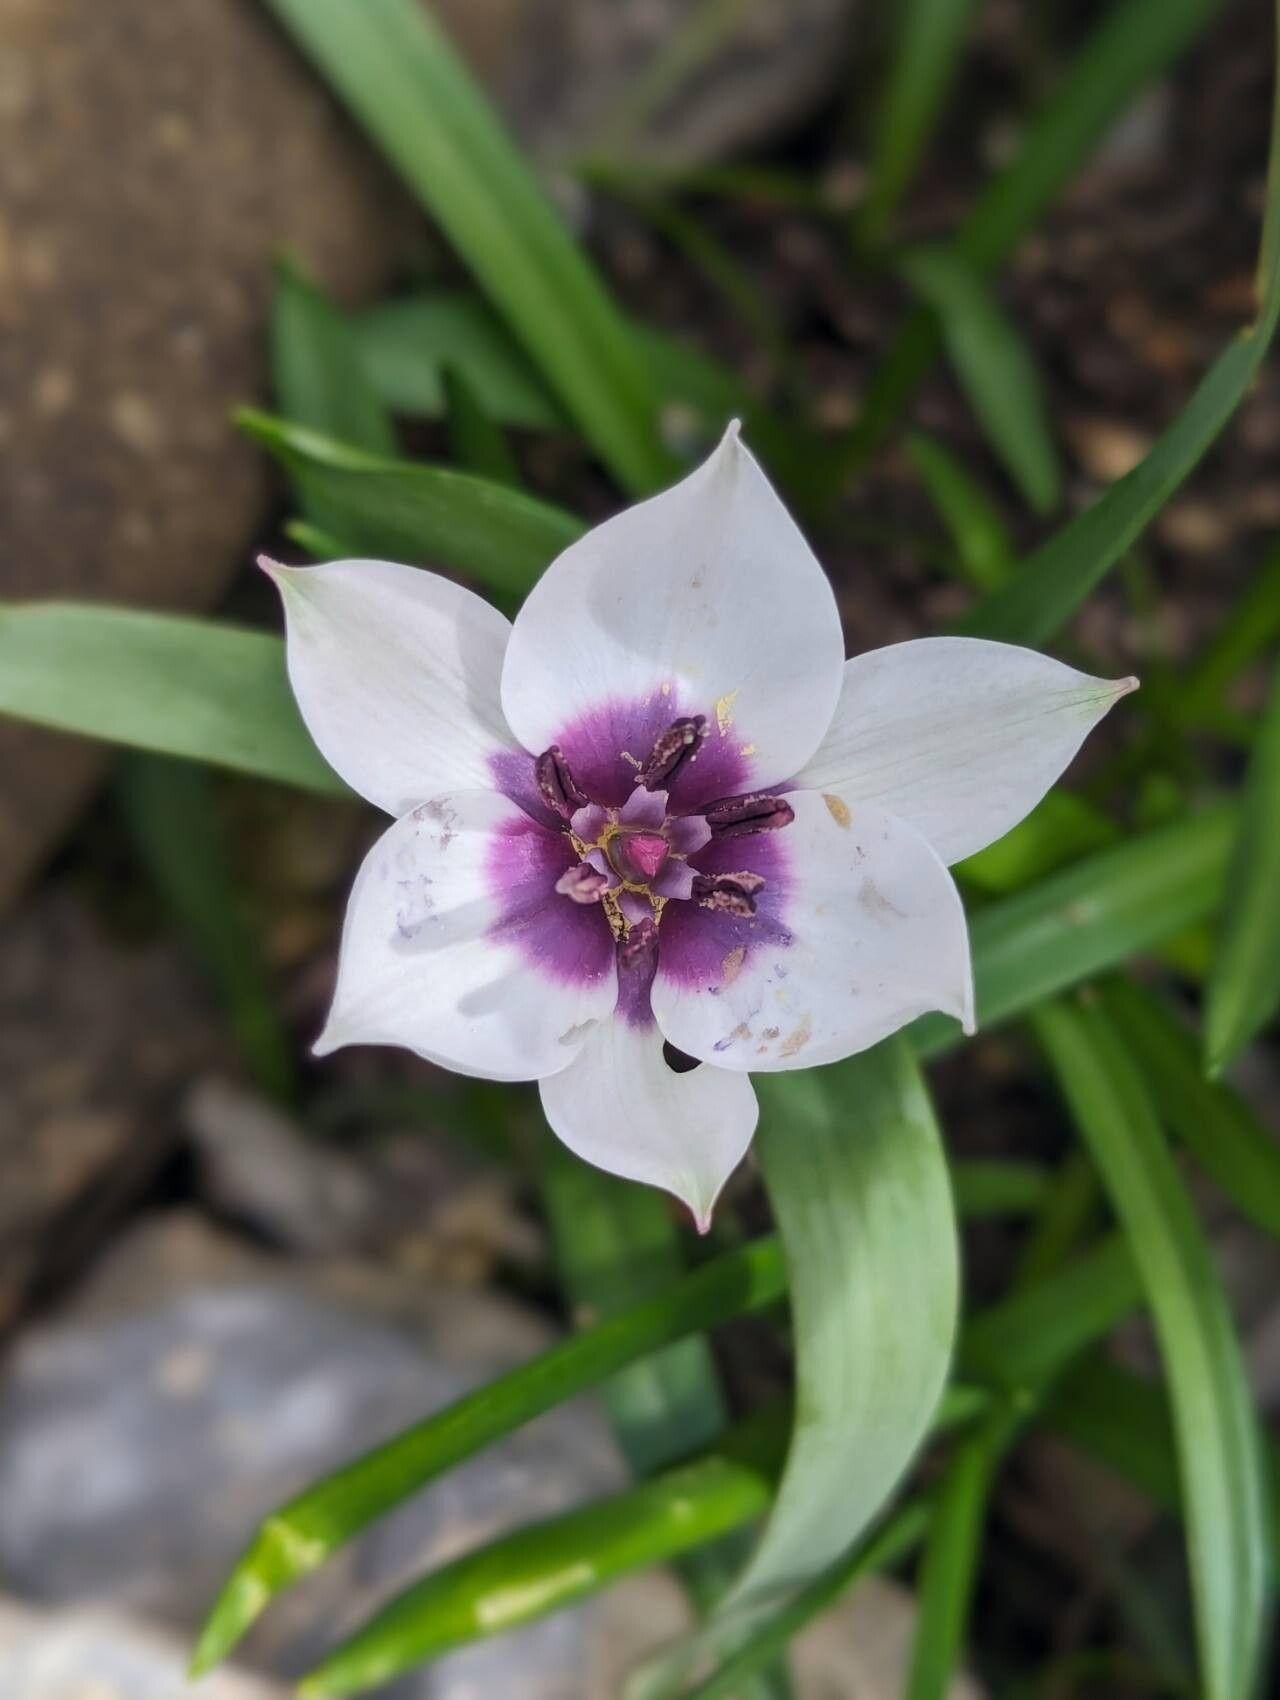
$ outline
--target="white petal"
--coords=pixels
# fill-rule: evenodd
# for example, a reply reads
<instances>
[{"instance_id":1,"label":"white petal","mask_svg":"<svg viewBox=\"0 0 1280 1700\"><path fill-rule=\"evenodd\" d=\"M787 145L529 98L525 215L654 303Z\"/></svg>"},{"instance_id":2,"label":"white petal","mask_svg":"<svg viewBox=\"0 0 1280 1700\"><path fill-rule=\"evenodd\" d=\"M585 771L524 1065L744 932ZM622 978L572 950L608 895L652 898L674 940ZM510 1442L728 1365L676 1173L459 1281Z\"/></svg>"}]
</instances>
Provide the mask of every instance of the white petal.
<instances>
[{"instance_id":1,"label":"white petal","mask_svg":"<svg viewBox=\"0 0 1280 1700\"><path fill-rule=\"evenodd\" d=\"M544 830L508 799L489 792L454 793L420 806L390 827L375 843L360 870L348 905L332 1012L315 1049L321 1055L351 1043L401 1045L436 1063L471 1075L504 1080L538 1079L568 1065L593 1025L611 1014L617 995L614 945L599 905L584 906L554 892L555 879L577 857L567 839Z\"/></svg>"},{"instance_id":2,"label":"white petal","mask_svg":"<svg viewBox=\"0 0 1280 1700\"><path fill-rule=\"evenodd\" d=\"M666 1037L681 1050L728 1069L773 1071L830 1062L867 1048L928 1010L942 1010L972 1029L972 985L965 917L954 883L930 845L910 826L879 808L838 792L790 792L796 819L775 836L786 855L785 899L776 909L777 923L759 943L728 952L661 949L651 1007ZM708 912L709 940L714 940L718 917Z\"/></svg>"},{"instance_id":3,"label":"white petal","mask_svg":"<svg viewBox=\"0 0 1280 1700\"><path fill-rule=\"evenodd\" d=\"M516 619L502 679L503 704L511 729L534 754L562 739L565 727L611 703L634 703L663 693L675 715L706 714L711 736L742 754L751 779L775 784L788 777L817 749L837 703L844 646L835 601L826 576L752 456L740 442L734 425L705 464L673 488L604 522L561 554L536 585Z\"/></svg>"},{"instance_id":4,"label":"white petal","mask_svg":"<svg viewBox=\"0 0 1280 1700\"><path fill-rule=\"evenodd\" d=\"M476 594L432 572L379 560L344 560L303 568L289 568L264 559L262 564L281 592L287 626L287 664L292 687L308 729L330 765L361 795L393 815L446 791L493 784L488 757L517 747L500 712L500 676L511 625Z\"/></svg>"},{"instance_id":5,"label":"white petal","mask_svg":"<svg viewBox=\"0 0 1280 1700\"><path fill-rule=\"evenodd\" d=\"M950 865L1003 836L1035 806L1071 761L1089 732L1137 680L1098 680L1030 649L980 639L942 637L905 642L870 652L847 661L840 703L827 738L795 783L808 788L840 788L852 799L871 800L913 824Z\"/></svg>"},{"instance_id":6,"label":"white petal","mask_svg":"<svg viewBox=\"0 0 1280 1700\"><path fill-rule=\"evenodd\" d=\"M541 1083L540 1090L545 1115L553 1130L576 1155L610 1173L663 1188L688 1205L701 1232L709 1226L713 1206L723 1184L745 1155L756 1126L759 1109L749 1079L704 1064L677 1074L664 1059L662 1036L656 1027L615 1019L597 1027L568 1068Z\"/></svg>"}]
</instances>

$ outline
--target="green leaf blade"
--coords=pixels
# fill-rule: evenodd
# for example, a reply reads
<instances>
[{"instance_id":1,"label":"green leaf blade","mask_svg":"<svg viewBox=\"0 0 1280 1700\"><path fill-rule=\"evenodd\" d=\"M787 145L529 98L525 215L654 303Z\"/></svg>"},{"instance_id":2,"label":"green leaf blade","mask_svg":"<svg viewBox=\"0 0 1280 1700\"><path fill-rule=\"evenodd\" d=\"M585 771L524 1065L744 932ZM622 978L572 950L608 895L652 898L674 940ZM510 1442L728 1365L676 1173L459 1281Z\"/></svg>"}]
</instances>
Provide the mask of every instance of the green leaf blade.
<instances>
[{"instance_id":1,"label":"green leaf blade","mask_svg":"<svg viewBox=\"0 0 1280 1700\"><path fill-rule=\"evenodd\" d=\"M389 414L369 381L357 341L348 321L296 264L283 260L277 267L277 286L272 302L270 332L273 385L282 413L291 421L325 433L374 454L391 457L397 452L396 436Z\"/></svg>"},{"instance_id":2,"label":"green leaf blade","mask_svg":"<svg viewBox=\"0 0 1280 1700\"><path fill-rule=\"evenodd\" d=\"M1123 1225L1154 1320L1169 1383L1188 1529L1188 1547L1200 1650L1207 1700L1248 1700L1257 1679L1269 1608L1267 1506L1257 1423L1226 1299L1146 1091L1144 1081L1101 1012L1084 1006L1047 1005L1034 1015L1036 1031Z\"/></svg>"},{"instance_id":3,"label":"green leaf blade","mask_svg":"<svg viewBox=\"0 0 1280 1700\"><path fill-rule=\"evenodd\" d=\"M425 207L432 213L599 454L631 494L646 493L669 479L673 467L658 439L654 398L635 343L599 279L545 197L437 23L412 0L366 0L356 8L348 0L267 0Z\"/></svg>"},{"instance_id":4,"label":"green leaf blade","mask_svg":"<svg viewBox=\"0 0 1280 1700\"><path fill-rule=\"evenodd\" d=\"M85 603L0 604L0 711L52 727L150 751L206 762L321 793L350 794L321 757L301 721L286 680L283 644L270 634L183 617Z\"/></svg>"},{"instance_id":5,"label":"green leaf blade","mask_svg":"<svg viewBox=\"0 0 1280 1700\"><path fill-rule=\"evenodd\" d=\"M1278 666L1246 777L1237 836L1227 882L1227 895L1206 992L1205 1051L1207 1069L1215 1077L1274 1016L1280 1005L1280 670Z\"/></svg>"}]
</instances>

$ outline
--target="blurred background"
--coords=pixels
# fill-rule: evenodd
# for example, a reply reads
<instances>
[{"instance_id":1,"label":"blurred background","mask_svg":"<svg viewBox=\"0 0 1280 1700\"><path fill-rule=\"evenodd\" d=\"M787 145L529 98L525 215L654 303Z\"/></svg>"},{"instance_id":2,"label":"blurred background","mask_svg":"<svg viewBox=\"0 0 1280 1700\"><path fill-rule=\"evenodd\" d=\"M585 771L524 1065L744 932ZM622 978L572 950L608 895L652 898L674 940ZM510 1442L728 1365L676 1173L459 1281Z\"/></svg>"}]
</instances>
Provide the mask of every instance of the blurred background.
<instances>
[{"instance_id":1,"label":"blurred background","mask_svg":"<svg viewBox=\"0 0 1280 1700\"><path fill-rule=\"evenodd\" d=\"M487 1093L397 1054L360 1050L309 1061L331 985L344 890L378 824L366 810L0 722L0 1698L177 1696L183 1650L255 1520L308 1479L548 1342L566 1322L529 1155L544 1137L523 1095ZM231 411L272 400L272 302L303 273L346 309L385 361L395 302L425 289L470 296L475 284L256 0L0 0L0 598L78 597L277 624L250 561L261 547L298 560L284 488ZM897 8L880 0L439 0L436 9L626 307L818 434L850 428L912 296L898 272L862 261L848 231L875 225L868 158ZM1169 68L1145 82L1004 267L998 292L1040 373L1060 482L1041 508L1069 515L1136 464L1250 312L1269 123L1273 21L1265 0L1213 6ZM1188 1693L1189 1634L1178 1529L1130 1487L1057 1439L1025 1441L995 1493L961 1695ZM1079 622L1076 636L1104 672L1174 680L1249 585L1280 602L1280 378L1258 380L1227 434ZM202 1694L262 1700L403 1578L495 1531L620 1485L625 1473L600 1412L588 1402L546 1417L454 1473L283 1604ZM913 408L925 448L894 440L812 537L836 584L851 651L937 630L969 598L927 458L938 439L964 462L1015 551L1043 535L945 366L933 368ZM983 0L964 12L954 86L895 221L899 240L944 237L1002 163L1107 5ZM684 1621L679 1590L655 1573L518 1635L467 1649L386 1691L400 1697L604 1700L632 1655ZM1057 1159L1068 1143L1061 1111L1019 1068L1012 1040L996 1034L935 1071L941 1120L957 1157ZM807 1633L796 1670L799 1700L890 1700L901 1691L914 1602L904 1580L872 1582ZM1280 1413L1280 1248L1200 1179L1196 1195L1229 1287L1262 1409ZM540 415L536 392L506 442L530 484L583 513L602 516L618 500L575 436ZM771 1336L740 1324L717 1347L736 1407L786 1387L786 1355ZM984 1221L966 1234L969 1296L995 1294L1022 1252L1012 1226ZM1236 1081L1273 1133L1280 1124L1280 1052L1260 1043ZM748 1164L718 1221L712 1252L762 1225L764 1210ZM425 404L401 430L412 453L447 457L457 440ZM1246 665L1233 681L1230 713L1256 711L1266 675ZM1150 1342L1136 1324L1116 1345L1127 1364L1150 1367ZM1159 818L1160 773L1132 803ZM663 425L674 442L692 427L676 407Z\"/></svg>"}]
</instances>

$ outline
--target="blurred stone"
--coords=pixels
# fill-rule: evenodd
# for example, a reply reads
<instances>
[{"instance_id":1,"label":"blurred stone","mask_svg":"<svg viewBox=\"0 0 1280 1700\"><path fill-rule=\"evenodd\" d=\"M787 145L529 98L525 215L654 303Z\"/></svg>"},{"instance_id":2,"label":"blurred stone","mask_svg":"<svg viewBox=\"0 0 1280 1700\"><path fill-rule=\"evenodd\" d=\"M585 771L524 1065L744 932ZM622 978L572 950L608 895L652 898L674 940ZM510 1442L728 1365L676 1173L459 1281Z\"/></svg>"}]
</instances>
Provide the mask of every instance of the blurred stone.
<instances>
[{"instance_id":1,"label":"blurred stone","mask_svg":"<svg viewBox=\"0 0 1280 1700\"><path fill-rule=\"evenodd\" d=\"M185 1100L182 1120L195 1148L203 1194L222 1211L243 1219L280 1246L311 1254L357 1249L373 1237L379 1216L377 1188L367 1166L324 1147L256 1093L213 1076L200 1081Z\"/></svg>"},{"instance_id":2,"label":"blurred stone","mask_svg":"<svg viewBox=\"0 0 1280 1700\"><path fill-rule=\"evenodd\" d=\"M180 952L167 943L127 949L106 936L98 922L68 889L49 885L32 904L0 925L0 1229L0 1333L13 1321L31 1290L88 1256L101 1226L147 1186L176 1144L179 1129L165 1101L176 1088L219 1056L223 1041L195 989Z\"/></svg>"},{"instance_id":3,"label":"blurred stone","mask_svg":"<svg viewBox=\"0 0 1280 1700\"><path fill-rule=\"evenodd\" d=\"M0 1599L0 1700L287 1700L288 1689L232 1669L220 1670L197 1685L186 1680L189 1647L180 1639L122 1617L75 1611L40 1613Z\"/></svg>"},{"instance_id":4,"label":"blurred stone","mask_svg":"<svg viewBox=\"0 0 1280 1700\"><path fill-rule=\"evenodd\" d=\"M234 432L228 410L264 388L264 328L272 249L287 244L343 295L365 293L389 274L402 204L388 179L343 123L317 80L285 43L257 0L4 0L0 65L0 512L4 516L0 597L72 596L174 608L206 607L223 590L261 520L268 477L263 456ZM90 745L0 721L0 905L9 897L70 817L102 759Z\"/></svg>"},{"instance_id":5,"label":"blurred stone","mask_svg":"<svg viewBox=\"0 0 1280 1700\"><path fill-rule=\"evenodd\" d=\"M532 1314L489 1295L427 1287L359 1266L282 1264L178 1213L135 1229L61 1321L26 1333L11 1357L0 1401L0 1567L11 1590L48 1604L93 1603L192 1631L257 1521L305 1483L535 1351L549 1335ZM294 1676L410 1579L507 1528L620 1485L623 1472L594 1408L578 1402L547 1415L444 1476L275 1604L245 1644L240 1658L250 1668ZM560 1700L571 1694L584 1652L585 1618L580 1612L555 1617L510 1637L463 1650L385 1691L404 1700L463 1700L463 1695L520 1693L522 1700Z\"/></svg>"}]
</instances>

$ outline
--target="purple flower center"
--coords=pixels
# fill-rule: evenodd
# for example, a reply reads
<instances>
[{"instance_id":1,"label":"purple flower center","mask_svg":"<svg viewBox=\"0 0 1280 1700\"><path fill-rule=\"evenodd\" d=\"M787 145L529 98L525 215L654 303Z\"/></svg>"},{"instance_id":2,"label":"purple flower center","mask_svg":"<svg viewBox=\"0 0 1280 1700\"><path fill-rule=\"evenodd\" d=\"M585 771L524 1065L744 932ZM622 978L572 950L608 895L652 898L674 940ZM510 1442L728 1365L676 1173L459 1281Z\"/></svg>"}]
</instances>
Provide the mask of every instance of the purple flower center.
<instances>
[{"instance_id":1,"label":"purple flower center","mask_svg":"<svg viewBox=\"0 0 1280 1700\"><path fill-rule=\"evenodd\" d=\"M636 831L621 831L612 839L607 851L612 867L624 881L648 885L659 876L670 854L671 848L665 833L640 829Z\"/></svg>"}]
</instances>

